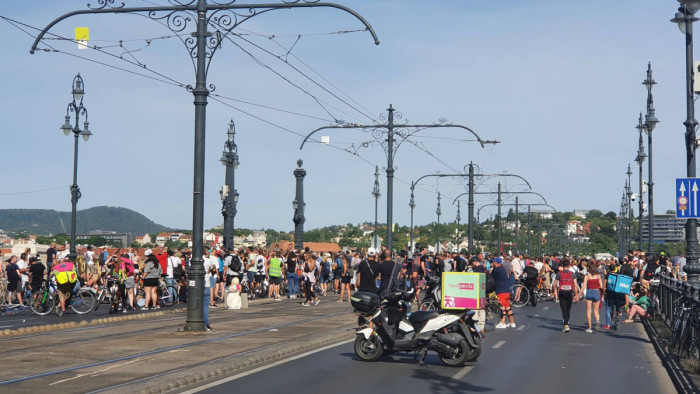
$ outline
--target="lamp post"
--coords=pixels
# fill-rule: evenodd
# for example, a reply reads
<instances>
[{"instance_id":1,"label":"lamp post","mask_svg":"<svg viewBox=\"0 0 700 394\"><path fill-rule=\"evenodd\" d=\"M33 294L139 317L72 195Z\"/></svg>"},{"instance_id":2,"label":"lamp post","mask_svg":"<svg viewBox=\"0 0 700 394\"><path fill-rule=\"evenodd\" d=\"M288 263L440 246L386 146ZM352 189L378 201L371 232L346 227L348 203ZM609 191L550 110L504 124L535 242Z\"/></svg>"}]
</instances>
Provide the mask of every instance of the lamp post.
<instances>
[{"instance_id":1,"label":"lamp post","mask_svg":"<svg viewBox=\"0 0 700 394\"><path fill-rule=\"evenodd\" d=\"M276 4L244 4L229 0L227 3L215 2L208 4L207 0L190 0L162 6L125 7L125 3L112 0L99 0L94 7L88 4L89 9L69 12L55 19L38 34L29 52L35 53L45 34L58 23L72 16L91 14L133 14L143 16L159 23L178 35L182 34L191 22L196 23L196 31L191 33L191 37L182 40L194 66L195 76L195 85L187 87L194 97L194 152L193 181L192 256L188 273L188 304L185 331L205 331L203 311L204 293L204 184L206 121L206 109L209 94L216 86L207 83L207 74L216 50L222 48L222 41L230 36L234 29L251 18L260 15L266 15L269 11L295 8L334 8L350 14L360 21L371 34L376 44L380 44L372 27L356 12L344 6L332 3L294 1Z\"/></svg>"},{"instance_id":2,"label":"lamp post","mask_svg":"<svg viewBox=\"0 0 700 394\"><path fill-rule=\"evenodd\" d=\"M227 140L224 145L224 150L220 161L226 168L225 181L225 185L220 191L222 202L222 214L224 218L224 249L226 250L234 248L234 219L237 212L237 204L239 195L235 187L235 171L239 165L239 157L237 151L237 146L235 143L235 123L231 118L227 132Z\"/></svg>"},{"instance_id":3,"label":"lamp post","mask_svg":"<svg viewBox=\"0 0 700 394\"><path fill-rule=\"evenodd\" d=\"M647 184L648 186L648 229L649 227L648 240L649 243L648 248L649 253L653 253L654 234L653 217L653 188L654 184L653 181L652 148L652 133L656 125L659 121L655 115L655 110L653 106L653 101L652 88L656 83L653 78L652 75L651 63L648 63L647 77L643 83L646 87L648 92L647 103L647 111L644 126L644 130L648 137L648 173L649 179Z\"/></svg>"},{"instance_id":4,"label":"lamp post","mask_svg":"<svg viewBox=\"0 0 700 394\"><path fill-rule=\"evenodd\" d=\"M293 202L293 206L294 212L293 221L295 225L295 249L299 251L304 250L303 241L305 217L304 213L305 209L305 206L303 190L303 182L307 172L302 168L303 162L300 158L297 162L297 167L293 173L296 179L296 196Z\"/></svg>"},{"instance_id":5,"label":"lamp post","mask_svg":"<svg viewBox=\"0 0 700 394\"><path fill-rule=\"evenodd\" d=\"M628 164L628 169L627 173L628 179L625 186L625 189L627 197L627 205L628 209L627 214L627 218L628 228L626 242L626 250L632 250L632 232L633 228L632 217L632 200L633 194L631 186L631 177L632 173L630 164Z\"/></svg>"},{"instance_id":6,"label":"lamp post","mask_svg":"<svg viewBox=\"0 0 700 394\"><path fill-rule=\"evenodd\" d=\"M647 156L644 151L644 147L643 142L642 133L645 127L642 121L642 114L640 113L638 125L636 127L639 132L639 146L637 155L635 160L638 164L639 168L639 211L638 215L639 217L638 224L639 222L638 237L639 249L641 252L643 243L642 236L643 210L644 212L643 201L643 181L642 166L644 161Z\"/></svg>"},{"instance_id":7,"label":"lamp post","mask_svg":"<svg viewBox=\"0 0 700 394\"><path fill-rule=\"evenodd\" d=\"M410 219L410 245L411 257L413 256L414 250L414 231L413 218L414 210L416 206L415 204L414 191L415 185L412 181L411 188L411 194L409 202L409 206L411 210Z\"/></svg>"},{"instance_id":8,"label":"lamp post","mask_svg":"<svg viewBox=\"0 0 700 394\"><path fill-rule=\"evenodd\" d=\"M693 22L700 20L694 15L700 8L700 0L678 0L681 4L675 16L671 21L677 23L681 32L685 35L686 49L686 103L687 117L684 123L686 127L685 138L686 150L687 178L696 178L696 154L697 143L695 130L698 123L694 117L694 99L693 44ZM694 284L699 283L700 269L698 262L700 255L697 234L697 219L687 219L685 227L686 255L687 263L684 269L688 276L688 281Z\"/></svg>"},{"instance_id":9,"label":"lamp post","mask_svg":"<svg viewBox=\"0 0 700 394\"><path fill-rule=\"evenodd\" d=\"M460 201L458 201L457 213L456 220L457 224L456 233L456 238L457 248L459 248L459 227L461 218L460 207Z\"/></svg>"},{"instance_id":10,"label":"lamp post","mask_svg":"<svg viewBox=\"0 0 700 394\"><path fill-rule=\"evenodd\" d=\"M440 217L442 213L441 208L441 196L440 192L438 192L437 203L437 207L436 211L437 217L437 222L436 233L437 239L436 250L436 254L437 256L440 252L440 244L439 233Z\"/></svg>"},{"instance_id":11,"label":"lamp post","mask_svg":"<svg viewBox=\"0 0 700 394\"><path fill-rule=\"evenodd\" d=\"M377 230L378 230L378 201L381 195L379 187L379 175L378 166L375 166L375 180L373 189L372 194L375 198L375 211L374 230L374 234L372 244L376 251L379 245ZM387 225L390 226L389 222Z\"/></svg>"},{"instance_id":12,"label":"lamp post","mask_svg":"<svg viewBox=\"0 0 700 394\"><path fill-rule=\"evenodd\" d=\"M72 207L71 220L70 252L68 256L71 261L75 262L77 257L76 246L76 215L77 203L81 196L80 190L77 184L78 154L78 137L81 135L86 142L92 134L89 128L87 109L83 106L84 86L84 82L79 73L72 82L72 92L73 100L68 104L66 112L65 122L61 127L61 129L67 137L72 132L74 136L74 158L73 183L70 188L71 192L71 203ZM85 116L85 119L82 131L79 126L81 114ZM75 113L75 123L71 126L71 120L70 113Z\"/></svg>"}]
</instances>

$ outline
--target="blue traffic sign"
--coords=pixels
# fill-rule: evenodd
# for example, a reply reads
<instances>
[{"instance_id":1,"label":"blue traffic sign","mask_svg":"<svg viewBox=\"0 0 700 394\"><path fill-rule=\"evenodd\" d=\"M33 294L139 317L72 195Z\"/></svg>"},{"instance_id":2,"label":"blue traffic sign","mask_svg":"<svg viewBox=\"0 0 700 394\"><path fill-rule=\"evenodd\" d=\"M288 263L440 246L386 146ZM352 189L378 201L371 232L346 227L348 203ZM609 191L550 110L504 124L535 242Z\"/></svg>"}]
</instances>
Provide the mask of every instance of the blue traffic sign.
<instances>
[{"instance_id":1,"label":"blue traffic sign","mask_svg":"<svg viewBox=\"0 0 700 394\"><path fill-rule=\"evenodd\" d=\"M700 218L698 195L698 191L700 191L700 178L681 178L676 180L676 218Z\"/></svg>"}]
</instances>

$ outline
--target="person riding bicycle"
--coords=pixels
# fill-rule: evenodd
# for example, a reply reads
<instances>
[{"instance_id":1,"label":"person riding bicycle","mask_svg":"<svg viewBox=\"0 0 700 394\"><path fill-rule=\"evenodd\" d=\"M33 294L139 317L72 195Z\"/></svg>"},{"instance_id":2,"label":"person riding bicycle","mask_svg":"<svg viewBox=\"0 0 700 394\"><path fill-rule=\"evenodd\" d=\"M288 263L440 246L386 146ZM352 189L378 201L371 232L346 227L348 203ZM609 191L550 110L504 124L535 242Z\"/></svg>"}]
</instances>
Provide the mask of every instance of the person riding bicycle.
<instances>
[{"instance_id":1,"label":"person riding bicycle","mask_svg":"<svg viewBox=\"0 0 700 394\"><path fill-rule=\"evenodd\" d=\"M65 261L53 266L53 270L51 274L56 279L59 301L60 310L57 311L59 317L64 315L66 308L66 301L70 296L75 285L78 281L78 275L75 264L67 259Z\"/></svg>"}]
</instances>

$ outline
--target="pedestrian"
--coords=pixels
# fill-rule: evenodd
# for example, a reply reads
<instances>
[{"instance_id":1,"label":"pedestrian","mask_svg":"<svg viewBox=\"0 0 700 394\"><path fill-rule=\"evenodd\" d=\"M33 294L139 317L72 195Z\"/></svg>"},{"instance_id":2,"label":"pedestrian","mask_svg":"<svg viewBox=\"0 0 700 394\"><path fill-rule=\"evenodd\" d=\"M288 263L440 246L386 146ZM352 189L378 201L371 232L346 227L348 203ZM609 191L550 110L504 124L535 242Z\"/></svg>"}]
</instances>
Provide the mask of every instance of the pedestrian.
<instances>
[{"instance_id":1,"label":"pedestrian","mask_svg":"<svg viewBox=\"0 0 700 394\"><path fill-rule=\"evenodd\" d=\"M312 254L306 252L305 258L306 262L304 266L304 288L306 301L301 306L309 306L314 305L318 305L320 301L316 295L313 290L316 279L316 271L317 271L315 259L314 259Z\"/></svg>"},{"instance_id":2,"label":"pedestrian","mask_svg":"<svg viewBox=\"0 0 700 394\"><path fill-rule=\"evenodd\" d=\"M209 253L206 249L203 258L203 266L205 273L204 282L203 303L202 301L203 309L203 320L205 327L206 331L214 331L210 325L209 318L210 304L212 292L211 293L212 284L212 280L217 274L218 269L217 268L209 257Z\"/></svg>"},{"instance_id":3,"label":"pedestrian","mask_svg":"<svg viewBox=\"0 0 700 394\"><path fill-rule=\"evenodd\" d=\"M573 296L579 292L575 273L570 270L570 262L567 257L561 261L561 269L557 274L555 279L554 286L557 292L564 323L564 327L563 332L568 333L570 330L569 326L570 314L572 303L577 301L576 297Z\"/></svg>"},{"instance_id":4,"label":"pedestrian","mask_svg":"<svg viewBox=\"0 0 700 394\"><path fill-rule=\"evenodd\" d=\"M283 272L283 264L281 258L281 252L276 250L268 261L268 272L270 283L268 294L268 298L272 298L274 296L274 301L281 301L280 292L281 281Z\"/></svg>"},{"instance_id":5,"label":"pedestrian","mask_svg":"<svg viewBox=\"0 0 700 394\"><path fill-rule=\"evenodd\" d=\"M649 300L644 289L641 289L638 294L636 298L630 300L630 305L628 319L623 321L626 323L633 323L633 319L636 313L641 317L645 317L647 308L648 308Z\"/></svg>"},{"instance_id":6,"label":"pedestrian","mask_svg":"<svg viewBox=\"0 0 700 394\"><path fill-rule=\"evenodd\" d=\"M354 270L352 266L351 261L350 255L346 254L344 258L343 270L341 278L341 285L340 297L339 302L343 302L344 295L347 291L347 302L349 302L351 296L350 291L351 281L354 276Z\"/></svg>"},{"instance_id":7,"label":"pedestrian","mask_svg":"<svg viewBox=\"0 0 700 394\"><path fill-rule=\"evenodd\" d=\"M10 303L12 303L13 293L17 299L19 304L23 304L23 298L21 289L20 284L21 278L20 273L20 269L17 263L17 256L13 255L6 261L7 265L5 269L8 281L7 290L10 294Z\"/></svg>"},{"instance_id":8,"label":"pedestrian","mask_svg":"<svg viewBox=\"0 0 700 394\"><path fill-rule=\"evenodd\" d=\"M617 330L617 326L613 322L617 322L617 317L619 313L621 305L623 301L621 301L622 295L616 293L609 289L607 285L609 275L617 272L616 262L612 261L607 267L604 281L605 287L605 293L603 301L604 302L606 323L602 328L605 330L613 329Z\"/></svg>"},{"instance_id":9,"label":"pedestrian","mask_svg":"<svg viewBox=\"0 0 700 394\"><path fill-rule=\"evenodd\" d=\"M298 260L295 251L288 251L286 258L286 274L288 286L288 299L295 299L298 291L298 284L299 278L297 272L297 268Z\"/></svg>"},{"instance_id":10,"label":"pedestrian","mask_svg":"<svg viewBox=\"0 0 700 394\"><path fill-rule=\"evenodd\" d=\"M580 293L577 293L576 300L585 292L586 307L586 311L588 327L586 330L587 333L592 333L591 311L594 315L596 320L596 331L600 331L599 314L599 310L601 297L601 293L600 289L603 288L604 283L599 274L597 261L593 258L588 262L587 273L584 277Z\"/></svg>"},{"instance_id":11,"label":"pedestrian","mask_svg":"<svg viewBox=\"0 0 700 394\"><path fill-rule=\"evenodd\" d=\"M162 268L156 256L151 254L147 257L143 271L144 275L143 283L145 296L145 303L141 310L149 310L149 303L153 303L150 309L158 309L158 297L157 290L159 283L159 279L162 274Z\"/></svg>"},{"instance_id":12,"label":"pedestrian","mask_svg":"<svg viewBox=\"0 0 700 394\"><path fill-rule=\"evenodd\" d=\"M392 260L391 251L388 249L383 249L379 256L380 261L381 261L379 269L378 276L380 280L379 293L380 296L385 296L389 293L392 292L395 285L394 280L394 274L396 263Z\"/></svg>"},{"instance_id":13,"label":"pedestrian","mask_svg":"<svg viewBox=\"0 0 700 394\"><path fill-rule=\"evenodd\" d=\"M501 309L501 318L500 323L496 325L496 328L516 327L514 320L514 314L511 307L510 300L510 282L509 275L504 268L502 258L498 257L493 260L491 275L495 281L496 287L496 291ZM506 324L505 322L506 316L508 316L510 323Z\"/></svg>"},{"instance_id":14,"label":"pedestrian","mask_svg":"<svg viewBox=\"0 0 700 394\"><path fill-rule=\"evenodd\" d=\"M38 293L41 288L45 275L46 270L44 266L41 261L37 258L30 258L30 264L29 271L31 287L32 294L33 296Z\"/></svg>"},{"instance_id":15,"label":"pedestrian","mask_svg":"<svg viewBox=\"0 0 700 394\"><path fill-rule=\"evenodd\" d=\"M377 294L378 292L376 281L379 272L380 264L376 260L376 248L370 247L367 252L367 259L361 261L358 267L358 290L361 291Z\"/></svg>"},{"instance_id":16,"label":"pedestrian","mask_svg":"<svg viewBox=\"0 0 700 394\"><path fill-rule=\"evenodd\" d=\"M182 268L182 261L172 250L168 250L167 265L165 275L165 280L168 290L172 292L171 296L174 301L178 296L177 292L178 282L179 277L183 275L184 271ZM161 269L162 272L162 266Z\"/></svg>"},{"instance_id":17,"label":"pedestrian","mask_svg":"<svg viewBox=\"0 0 700 394\"><path fill-rule=\"evenodd\" d=\"M56 260L57 256L56 242L52 242L46 252L47 265L46 266L47 271L50 272L53 265Z\"/></svg>"}]
</instances>

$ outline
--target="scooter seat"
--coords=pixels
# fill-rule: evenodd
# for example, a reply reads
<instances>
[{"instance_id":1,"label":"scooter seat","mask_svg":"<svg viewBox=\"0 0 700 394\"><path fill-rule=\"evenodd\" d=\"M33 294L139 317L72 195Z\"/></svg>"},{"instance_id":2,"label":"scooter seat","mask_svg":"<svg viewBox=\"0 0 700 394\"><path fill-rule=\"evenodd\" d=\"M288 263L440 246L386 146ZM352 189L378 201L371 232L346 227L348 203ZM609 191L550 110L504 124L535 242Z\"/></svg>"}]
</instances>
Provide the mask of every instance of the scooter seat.
<instances>
[{"instance_id":1,"label":"scooter seat","mask_svg":"<svg viewBox=\"0 0 700 394\"><path fill-rule=\"evenodd\" d=\"M439 313L436 311L417 311L412 313L409 317L409 322L413 324L421 323L439 316Z\"/></svg>"}]
</instances>

